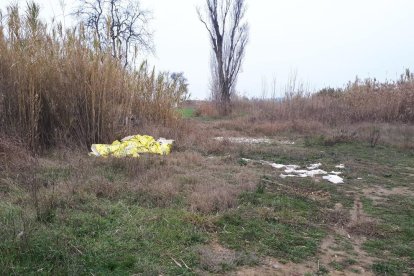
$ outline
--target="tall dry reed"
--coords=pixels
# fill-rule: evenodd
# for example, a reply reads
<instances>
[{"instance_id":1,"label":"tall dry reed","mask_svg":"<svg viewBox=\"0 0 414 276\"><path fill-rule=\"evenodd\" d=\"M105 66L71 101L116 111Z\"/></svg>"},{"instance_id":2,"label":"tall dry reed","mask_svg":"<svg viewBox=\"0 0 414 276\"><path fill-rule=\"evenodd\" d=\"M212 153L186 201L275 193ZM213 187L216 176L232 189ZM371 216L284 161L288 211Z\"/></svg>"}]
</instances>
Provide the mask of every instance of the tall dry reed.
<instances>
[{"instance_id":1,"label":"tall dry reed","mask_svg":"<svg viewBox=\"0 0 414 276\"><path fill-rule=\"evenodd\" d=\"M395 123L414 124L414 75L407 70L398 81L388 81L381 83L373 79L367 79L363 81L356 79L354 82L350 82L344 89L332 89L328 88L312 94L303 89L297 89L298 85L294 86L290 85L284 98L279 100L252 100L235 102L235 110L241 112L246 112L262 120L271 121L296 120L301 120L318 121L325 124L333 125L337 125L367 122L382 123Z\"/></svg>"},{"instance_id":2,"label":"tall dry reed","mask_svg":"<svg viewBox=\"0 0 414 276\"><path fill-rule=\"evenodd\" d=\"M39 6L31 2L27 7L26 12L22 15L17 5L8 6L6 20L0 26L0 125L3 132L21 136L26 140L32 150L39 151L60 142L68 142L84 146L97 142L109 142L120 135L127 134L130 125L152 122L166 125L177 118L173 107L187 96L187 84L182 76L155 72L145 62L136 70L126 68L108 52L97 51L87 39L82 25L65 31L60 24L49 26L39 19Z\"/></svg>"}]
</instances>

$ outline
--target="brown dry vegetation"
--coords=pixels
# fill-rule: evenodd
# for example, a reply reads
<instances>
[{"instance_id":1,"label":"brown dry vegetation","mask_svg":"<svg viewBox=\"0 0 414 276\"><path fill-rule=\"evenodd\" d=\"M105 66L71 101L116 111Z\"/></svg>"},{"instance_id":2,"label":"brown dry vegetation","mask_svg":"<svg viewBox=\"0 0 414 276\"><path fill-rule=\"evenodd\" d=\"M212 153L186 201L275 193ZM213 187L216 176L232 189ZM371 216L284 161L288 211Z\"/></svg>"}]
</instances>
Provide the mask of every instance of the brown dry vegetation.
<instances>
[{"instance_id":1,"label":"brown dry vegetation","mask_svg":"<svg viewBox=\"0 0 414 276\"><path fill-rule=\"evenodd\" d=\"M352 123L370 122L377 123L403 123L410 124L414 123L414 75L408 70L396 81L387 81L382 83L375 80L369 79L362 81L358 79L350 83L343 89L335 89L329 88L323 89L313 94L307 93L300 90L295 90L295 85L290 85L294 88L287 88L284 99L278 101L256 100L250 105L242 102L238 104L242 110L249 114L255 114L259 120L273 121L288 120L304 120L317 121L331 126L335 126Z\"/></svg>"},{"instance_id":2,"label":"brown dry vegetation","mask_svg":"<svg viewBox=\"0 0 414 276\"><path fill-rule=\"evenodd\" d=\"M157 73L144 62L137 70L131 70L123 66L121 62L113 58L109 52L100 52L87 40L82 26L71 30L63 30L61 25L49 26L38 19L40 9L34 4L29 4L27 10L23 16L17 6L9 6L7 21L0 29L0 126L7 134L16 134L26 140L31 149L38 151L63 142L85 146L94 142L103 141L109 142L118 136L128 133L131 126L141 126L149 122L163 124L170 123L177 118L173 107L186 97L186 84L171 78L168 73Z\"/></svg>"},{"instance_id":3,"label":"brown dry vegetation","mask_svg":"<svg viewBox=\"0 0 414 276\"><path fill-rule=\"evenodd\" d=\"M287 92L284 98L280 100L260 100L236 99L233 104L234 116L221 121L217 127L237 131L242 131L251 136L275 136L288 133L303 136L320 136L321 140L327 145L339 142L361 141L368 142L374 148L378 142L406 148L414 148L414 142L412 138L414 134L414 76L408 70L398 81L381 83L370 79L363 81L357 80L349 84L343 89L325 89L313 94L306 93L302 91ZM194 107L198 116L216 117L213 103L202 102Z\"/></svg>"}]
</instances>

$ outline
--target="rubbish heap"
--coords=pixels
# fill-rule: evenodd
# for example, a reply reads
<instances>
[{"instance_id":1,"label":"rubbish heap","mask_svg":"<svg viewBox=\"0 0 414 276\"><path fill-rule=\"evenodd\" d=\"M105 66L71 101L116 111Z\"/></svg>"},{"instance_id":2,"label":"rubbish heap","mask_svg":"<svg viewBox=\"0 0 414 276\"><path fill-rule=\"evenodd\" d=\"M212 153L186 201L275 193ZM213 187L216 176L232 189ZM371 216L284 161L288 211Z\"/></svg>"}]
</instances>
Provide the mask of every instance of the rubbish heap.
<instances>
[{"instance_id":1,"label":"rubbish heap","mask_svg":"<svg viewBox=\"0 0 414 276\"><path fill-rule=\"evenodd\" d=\"M140 154L145 153L164 155L170 154L171 150L174 140L168 140L164 138L160 138L156 141L153 136L143 135L134 135L123 138L121 141L116 140L111 144L92 144L91 149L90 155L100 157L107 157L111 156L119 158L128 157L139 158Z\"/></svg>"}]
</instances>

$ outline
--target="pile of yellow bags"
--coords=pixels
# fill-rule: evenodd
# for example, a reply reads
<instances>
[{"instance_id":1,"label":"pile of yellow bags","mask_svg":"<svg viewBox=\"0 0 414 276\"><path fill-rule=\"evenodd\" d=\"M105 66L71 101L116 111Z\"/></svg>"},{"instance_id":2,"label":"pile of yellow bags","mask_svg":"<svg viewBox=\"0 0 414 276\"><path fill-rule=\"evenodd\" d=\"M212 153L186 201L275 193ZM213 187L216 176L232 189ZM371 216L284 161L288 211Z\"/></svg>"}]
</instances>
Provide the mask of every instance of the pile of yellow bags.
<instances>
[{"instance_id":1,"label":"pile of yellow bags","mask_svg":"<svg viewBox=\"0 0 414 276\"><path fill-rule=\"evenodd\" d=\"M173 140L167 140L163 138L156 140L151 136L145 135L135 135L126 137L120 141L115 141L111 144L92 144L90 156L100 156L105 157L112 156L120 158L123 157L131 157L138 158L140 153L149 153L163 155L168 155L171 151Z\"/></svg>"}]
</instances>

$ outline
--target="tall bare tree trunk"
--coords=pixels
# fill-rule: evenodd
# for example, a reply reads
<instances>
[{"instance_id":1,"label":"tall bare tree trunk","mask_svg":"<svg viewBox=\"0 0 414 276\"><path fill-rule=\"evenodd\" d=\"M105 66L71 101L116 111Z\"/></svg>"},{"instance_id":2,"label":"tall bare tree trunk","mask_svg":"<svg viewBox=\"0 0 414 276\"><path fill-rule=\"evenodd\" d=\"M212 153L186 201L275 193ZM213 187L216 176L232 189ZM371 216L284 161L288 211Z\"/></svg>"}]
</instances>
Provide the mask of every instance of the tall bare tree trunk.
<instances>
[{"instance_id":1,"label":"tall bare tree trunk","mask_svg":"<svg viewBox=\"0 0 414 276\"><path fill-rule=\"evenodd\" d=\"M246 45L248 41L248 27L247 23L243 22L246 10L245 5L245 0L206 0L205 18L198 8L199 19L205 26L208 31L210 38L214 55L212 63L212 85L213 93L219 93L215 99L219 99L220 115L227 115L231 113L231 98L244 56ZM213 90L218 89L218 91Z\"/></svg>"}]
</instances>

